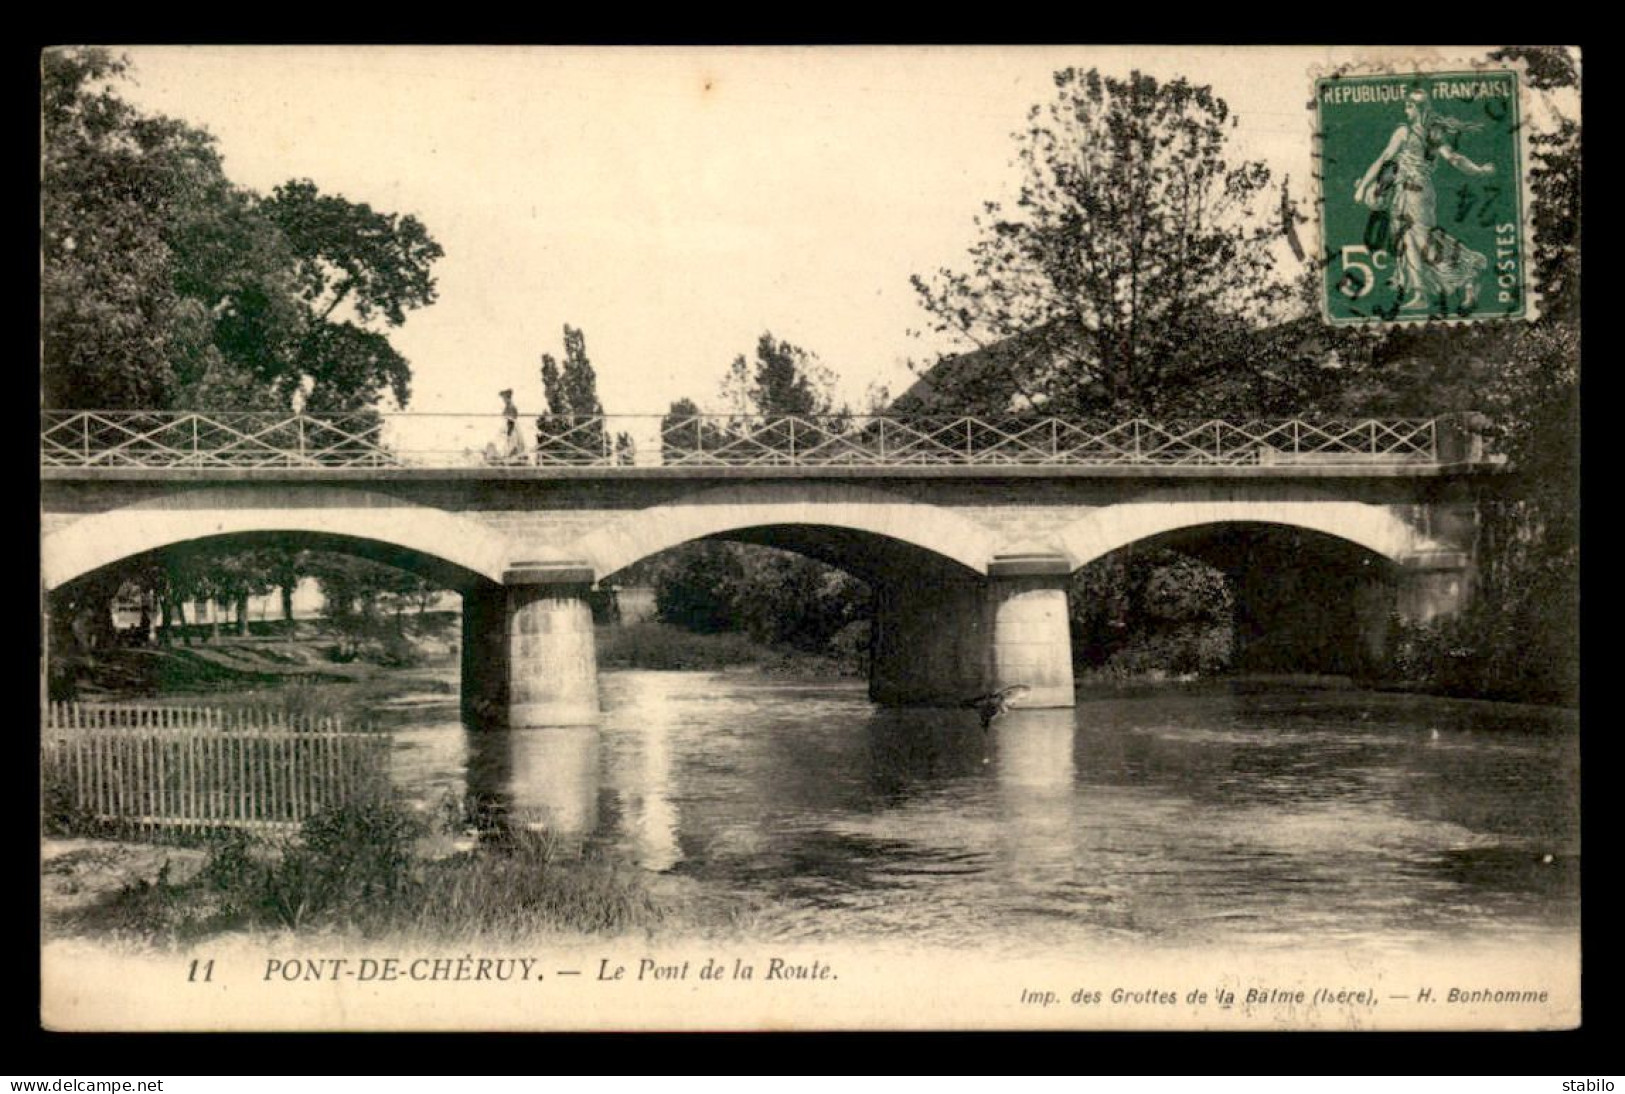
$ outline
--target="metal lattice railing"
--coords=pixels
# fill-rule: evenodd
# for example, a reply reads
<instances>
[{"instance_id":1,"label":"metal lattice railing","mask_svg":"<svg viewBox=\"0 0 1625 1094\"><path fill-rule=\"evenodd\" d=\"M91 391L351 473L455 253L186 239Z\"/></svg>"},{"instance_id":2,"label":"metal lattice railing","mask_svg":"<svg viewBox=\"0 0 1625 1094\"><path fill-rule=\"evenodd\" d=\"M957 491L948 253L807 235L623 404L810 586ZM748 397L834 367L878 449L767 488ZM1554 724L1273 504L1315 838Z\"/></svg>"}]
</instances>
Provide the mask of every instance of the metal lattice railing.
<instances>
[{"instance_id":1,"label":"metal lattice railing","mask_svg":"<svg viewBox=\"0 0 1625 1094\"><path fill-rule=\"evenodd\" d=\"M291 415L244 412L48 412L43 415L41 459L44 467L171 468L375 467L396 465L400 462L383 438L384 417L377 414L331 415Z\"/></svg>"},{"instance_id":2,"label":"metal lattice railing","mask_svg":"<svg viewBox=\"0 0 1625 1094\"><path fill-rule=\"evenodd\" d=\"M1483 458L1479 445L1452 419L1226 420L1093 422L1039 417L750 416L613 416L528 418L512 425L499 416L418 414L288 415L252 413L47 411L42 418L41 467L186 469L547 467L923 467L958 466L1106 467L1130 465L1218 467L1452 462Z\"/></svg>"}]
</instances>

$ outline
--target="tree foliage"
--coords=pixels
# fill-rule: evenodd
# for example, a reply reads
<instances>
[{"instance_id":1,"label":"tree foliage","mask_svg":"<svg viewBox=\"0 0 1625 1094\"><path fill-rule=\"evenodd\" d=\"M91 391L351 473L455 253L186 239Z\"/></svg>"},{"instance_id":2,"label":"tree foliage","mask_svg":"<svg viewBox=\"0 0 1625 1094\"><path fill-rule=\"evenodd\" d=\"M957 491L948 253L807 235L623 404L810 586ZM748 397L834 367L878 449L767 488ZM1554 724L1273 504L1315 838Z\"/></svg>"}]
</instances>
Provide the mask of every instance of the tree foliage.
<instances>
[{"instance_id":1,"label":"tree foliage","mask_svg":"<svg viewBox=\"0 0 1625 1094\"><path fill-rule=\"evenodd\" d=\"M354 621L375 622L383 610L391 610L398 618L404 606L420 606L439 592L432 582L408 571L374 561L328 552L311 552L304 566L304 572L316 579L321 590L328 618L342 623Z\"/></svg>"},{"instance_id":2,"label":"tree foliage","mask_svg":"<svg viewBox=\"0 0 1625 1094\"><path fill-rule=\"evenodd\" d=\"M1027 127L1016 135L1024 181L1014 207L987 202L967 267L912 281L936 328L987 354L976 371L941 394L967 411L1039 408L1061 414L1169 414L1187 409L1194 393L1231 373L1269 367L1252 335L1287 298L1288 288L1275 274L1268 244L1274 231L1255 213L1270 177L1261 162L1230 162L1225 150L1234 117L1212 89L1180 79L1164 82L1136 71L1126 80L1070 69L1055 73L1056 98L1032 108Z\"/></svg>"},{"instance_id":3,"label":"tree foliage","mask_svg":"<svg viewBox=\"0 0 1625 1094\"><path fill-rule=\"evenodd\" d=\"M1507 455L1515 473L1485 505L1481 525L1479 592L1452 646L1469 650L1472 691L1571 702L1577 701L1579 685L1580 511L1580 132L1577 121L1561 116L1552 131L1533 134L1534 270L1541 297L1540 320L1495 332L1499 337L1485 355L1496 365L1482 387L1481 398L1494 444ZM1501 51L1502 56L1525 60L1533 87L1555 92L1578 87L1578 76L1567 50L1542 48Z\"/></svg>"},{"instance_id":4,"label":"tree foliage","mask_svg":"<svg viewBox=\"0 0 1625 1094\"><path fill-rule=\"evenodd\" d=\"M826 652L835 636L851 623L869 619L872 609L867 585L838 569L789 552L755 545L704 541L677 547L642 564L628 579L654 585L657 610L662 621L699 633L742 631L761 643L792 646L807 652Z\"/></svg>"},{"instance_id":5,"label":"tree foliage","mask_svg":"<svg viewBox=\"0 0 1625 1094\"><path fill-rule=\"evenodd\" d=\"M1230 666L1233 598L1222 573L1197 559L1165 549L1131 549L1114 553L1081 569L1072 580L1069 599L1074 659L1085 666L1133 674L1152 668L1174 672L1215 672Z\"/></svg>"},{"instance_id":6,"label":"tree foliage","mask_svg":"<svg viewBox=\"0 0 1625 1094\"><path fill-rule=\"evenodd\" d=\"M372 406L387 392L403 407L409 398L410 366L377 327L399 327L408 311L434 300L432 264L443 252L420 222L321 192L308 179L286 183L267 198L229 182L210 134L175 119L142 114L116 94L128 64L101 49L46 51L42 61L42 287L43 395L48 408L285 409L295 389L307 390L310 410L351 410Z\"/></svg>"},{"instance_id":7,"label":"tree foliage","mask_svg":"<svg viewBox=\"0 0 1625 1094\"><path fill-rule=\"evenodd\" d=\"M672 402L662 420L661 431L662 459L667 464L677 463L688 454L715 450L725 441L726 433L715 421L704 415L700 407L691 399L685 397Z\"/></svg>"},{"instance_id":8,"label":"tree foliage","mask_svg":"<svg viewBox=\"0 0 1625 1094\"><path fill-rule=\"evenodd\" d=\"M432 304L436 297L431 265L445 253L415 217L374 211L371 206L320 193L312 180L294 180L277 187L262 207L267 218L280 229L296 256L299 291L318 319L328 320L342 304L348 303L363 322L380 316L392 328L404 324L406 311Z\"/></svg>"},{"instance_id":9,"label":"tree foliage","mask_svg":"<svg viewBox=\"0 0 1625 1094\"><path fill-rule=\"evenodd\" d=\"M562 366L551 354L543 353L541 361L541 378L547 413L536 420L538 449L556 456L582 455L611 456L618 462L631 462L633 454L631 437L624 433L609 438L603 420L604 410L598 394L596 372L589 358L583 331L565 324L563 328L564 360Z\"/></svg>"},{"instance_id":10,"label":"tree foliage","mask_svg":"<svg viewBox=\"0 0 1625 1094\"><path fill-rule=\"evenodd\" d=\"M42 61L43 140L41 186L43 391L47 406L167 407L187 381L207 368L212 339L211 305L195 295L212 270L189 281L177 278L174 243L181 237L201 242L210 234L196 220L231 221L230 189L208 135L177 121L143 116L115 95L110 84L125 73L126 65L100 49L78 52L46 51ZM213 202L219 211L211 215L201 210Z\"/></svg>"},{"instance_id":11,"label":"tree foliage","mask_svg":"<svg viewBox=\"0 0 1625 1094\"><path fill-rule=\"evenodd\" d=\"M741 354L732 362L723 384L723 398L733 413L768 417L789 416L819 416L833 413L833 375L813 354L784 340L776 339L770 331L765 331L758 340L753 365Z\"/></svg>"},{"instance_id":12,"label":"tree foliage","mask_svg":"<svg viewBox=\"0 0 1625 1094\"><path fill-rule=\"evenodd\" d=\"M747 431L755 448L789 445L793 434L788 430L765 429L751 419L797 417L821 418L824 428L839 430L850 411L835 404L834 375L815 354L764 331L757 343L754 360L738 354L726 370L717 392L725 413L708 417L693 399L686 397L673 401L662 421L662 452L668 461L678 460L686 453L714 449Z\"/></svg>"}]
</instances>

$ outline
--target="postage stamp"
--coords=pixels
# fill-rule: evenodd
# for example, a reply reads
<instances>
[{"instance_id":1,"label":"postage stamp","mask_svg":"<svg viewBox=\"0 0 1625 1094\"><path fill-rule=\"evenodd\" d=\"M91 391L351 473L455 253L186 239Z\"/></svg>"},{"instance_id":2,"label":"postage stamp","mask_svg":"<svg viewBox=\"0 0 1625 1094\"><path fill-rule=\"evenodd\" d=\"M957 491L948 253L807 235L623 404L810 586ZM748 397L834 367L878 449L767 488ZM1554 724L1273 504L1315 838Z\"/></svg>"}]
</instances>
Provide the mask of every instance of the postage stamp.
<instances>
[{"instance_id":1,"label":"postage stamp","mask_svg":"<svg viewBox=\"0 0 1625 1094\"><path fill-rule=\"evenodd\" d=\"M1456 71L1340 73L1316 79L1314 105L1319 140L1321 245L1324 264L1321 296L1324 319L1335 325L1443 321L1478 321L1534 318L1526 218L1523 86L1517 69L1465 68Z\"/></svg>"}]
</instances>

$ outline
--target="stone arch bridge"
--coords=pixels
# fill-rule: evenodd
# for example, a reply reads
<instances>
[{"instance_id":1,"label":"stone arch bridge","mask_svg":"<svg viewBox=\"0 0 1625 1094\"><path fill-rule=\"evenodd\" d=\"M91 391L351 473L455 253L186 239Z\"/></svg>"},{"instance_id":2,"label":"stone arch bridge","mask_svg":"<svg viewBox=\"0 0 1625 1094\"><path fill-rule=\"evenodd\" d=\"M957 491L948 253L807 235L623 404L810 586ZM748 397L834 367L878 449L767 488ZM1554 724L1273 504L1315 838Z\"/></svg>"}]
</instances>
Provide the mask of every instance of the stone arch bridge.
<instances>
[{"instance_id":1,"label":"stone arch bridge","mask_svg":"<svg viewBox=\"0 0 1625 1094\"><path fill-rule=\"evenodd\" d=\"M411 452L355 429L327 448L291 448L285 431L296 421L302 438L324 424L312 418L232 425L204 443L182 444L186 416L85 414L49 417L42 432L43 585L53 591L131 557L197 541L299 541L337 547L421 572L463 593L464 702L520 725L577 724L597 716L596 666L588 591L633 563L675 545L706 537L773 545L838 565L869 582L877 595L869 690L880 703L947 703L1017 682L1031 687L1025 706L1071 706L1073 685L1067 603L1069 576L1090 562L1137 543L1174 546L1224 569L1238 591L1238 640L1311 662L1327 649L1379 651L1391 615L1422 622L1460 612L1472 592L1479 493L1500 465L1459 421L1135 425L1131 447L1121 426L955 419L945 427L880 418L832 424L783 419L689 428L686 447L665 438L658 459L626 457L612 419L601 420L585 453L538 444L513 462L409 457ZM784 422L801 423L801 448L785 444Z\"/></svg>"}]
</instances>

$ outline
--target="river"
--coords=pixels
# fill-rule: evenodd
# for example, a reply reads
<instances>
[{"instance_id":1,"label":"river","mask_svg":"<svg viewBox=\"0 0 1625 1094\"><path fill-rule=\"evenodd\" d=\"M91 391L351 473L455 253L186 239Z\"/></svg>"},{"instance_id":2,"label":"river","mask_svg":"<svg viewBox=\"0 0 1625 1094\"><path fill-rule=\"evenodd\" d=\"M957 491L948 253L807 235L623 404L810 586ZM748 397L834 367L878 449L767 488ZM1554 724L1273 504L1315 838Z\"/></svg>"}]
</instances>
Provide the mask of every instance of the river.
<instances>
[{"instance_id":1,"label":"river","mask_svg":"<svg viewBox=\"0 0 1625 1094\"><path fill-rule=\"evenodd\" d=\"M971 710L882 710L868 703L862 682L769 678L749 673L605 672L601 727L501 732L465 728L445 692L407 695L375 712L395 733L394 776L409 796L426 805L465 794L500 801L512 817L754 909L750 934L777 940L863 939L945 947L1146 944L1272 950L1350 941L1396 951L1437 942L1541 943L1579 937L1579 757L1577 716L1560 710L1360 691L1208 683L1083 696L1074 711L1012 711L984 734Z\"/></svg>"}]
</instances>

